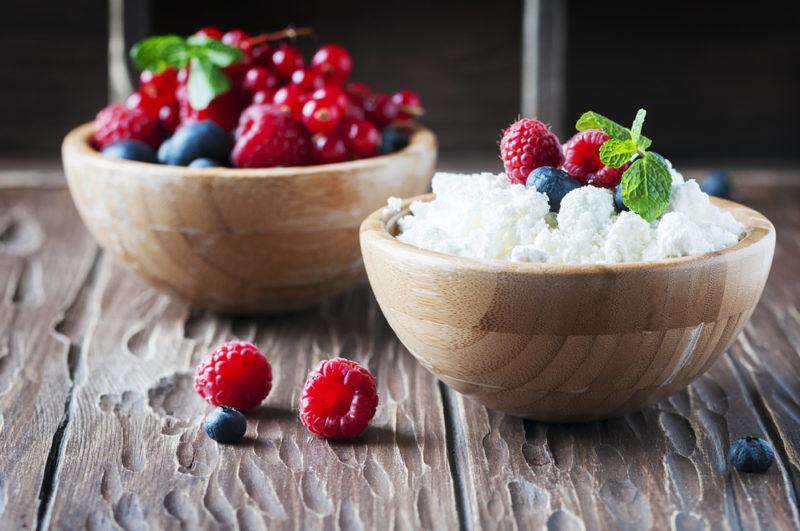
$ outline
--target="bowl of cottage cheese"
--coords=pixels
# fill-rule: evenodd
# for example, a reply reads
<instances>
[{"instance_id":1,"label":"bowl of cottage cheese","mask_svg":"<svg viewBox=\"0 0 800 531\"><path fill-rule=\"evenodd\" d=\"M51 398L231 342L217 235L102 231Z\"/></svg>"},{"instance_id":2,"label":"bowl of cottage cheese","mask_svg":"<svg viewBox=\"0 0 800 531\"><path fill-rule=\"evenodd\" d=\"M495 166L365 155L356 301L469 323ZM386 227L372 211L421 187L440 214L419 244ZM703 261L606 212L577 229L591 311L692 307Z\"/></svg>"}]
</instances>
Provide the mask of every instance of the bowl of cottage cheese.
<instances>
[{"instance_id":1,"label":"bowl of cottage cheese","mask_svg":"<svg viewBox=\"0 0 800 531\"><path fill-rule=\"evenodd\" d=\"M383 313L402 342L421 364L452 388L495 410L544 421L581 421L618 416L675 393L705 371L735 339L758 302L769 272L775 245L775 228L761 213L730 201L709 198L693 180L686 180L670 165L672 184L668 205L659 217L649 222L635 212L620 210L610 189L588 185L574 189L562 197L557 213L552 210L547 195L499 174L466 175L439 173L433 177L433 194L402 200L395 198L364 221L360 231L361 248L369 280Z\"/></svg>"}]
</instances>

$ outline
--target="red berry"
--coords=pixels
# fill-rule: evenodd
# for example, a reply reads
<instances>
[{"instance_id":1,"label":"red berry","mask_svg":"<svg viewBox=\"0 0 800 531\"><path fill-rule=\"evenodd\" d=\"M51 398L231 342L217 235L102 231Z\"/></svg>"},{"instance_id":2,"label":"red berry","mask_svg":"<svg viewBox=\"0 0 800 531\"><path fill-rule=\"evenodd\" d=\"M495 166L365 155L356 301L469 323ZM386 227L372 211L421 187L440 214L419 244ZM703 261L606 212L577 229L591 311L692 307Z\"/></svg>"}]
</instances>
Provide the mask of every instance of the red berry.
<instances>
[{"instance_id":1,"label":"red berry","mask_svg":"<svg viewBox=\"0 0 800 531\"><path fill-rule=\"evenodd\" d=\"M557 137L550 130L548 126L538 120L523 118L512 124L505 131L500 143L500 154L503 161L507 179L511 182L524 184L530 172L539 167L546 166L559 167L563 160L562 149Z\"/></svg>"},{"instance_id":2,"label":"red berry","mask_svg":"<svg viewBox=\"0 0 800 531\"><path fill-rule=\"evenodd\" d=\"M251 125L243 130L237 140L232 153L232 160L237 167L245 168L287 166L295 166L308 164L311 156L311 143L310 136L301 123L293 119L286 113L274 108L269 110L265 110L259 115L254 111L249 119L253 120Z\"/></svg>"},{"instance_id":3,"label":"red berry","mask_svg":"<svg viewBox=\"0 0 800 531\"><path fill-rule=\"evenodd\" d=\"M235 131L235 138L237 139L249 130L253 125L261 120L265 115L276 112L283 112L276 106L270 103L264 103L260 104L253 104L244 109L240 116L238 125Z\"/></svg>"},{"instance_id":4,"label":"red berry","mask_svg":"<svg viewBox=\"0 0 800 531\"><path fill-rule=\"evenodd\" d=\"M242 44L250 38L250 34L240 29L234 29L225 33L222 37L222 42L230 46L241 47Z\"/></svg>"},{"instance_id":5,"label":"red berry","mask_svg":"<svg viewBox=\"0 0 800 531\"><path fill-rule=\"evenodd\" d=\"M325 45L316 52L312 59L312 65L314 69L324 76L327 81L334 84L341 84L345 82L349 76L352 70L352 61L349 53L343 47L336 45Z\"/></svg>"},{"instance_id":6,"label":"red berry","mask_svg":"<svg viewBox=\"0 0 800 531\"><path fill-rule=\"evenodd\" d=\"M271 89L263 89L265 90L260 90L254 93L251 99L251 104L268 104L273 102L275 91Z\"/></svg>"},{"instance_id":7,"label":"red berry","mask_svg":"<svg viewBox=\"0 0 800 531\"><path fill-rule=\"evenodd\" d=\"M356 104L361 105L364 99L371 94L371 90L368 85L360 82L349 82L345 88L347 93L351 101Z\"/></svg>"},{"instance_id":8,"label":"red berry","mask_svg":"<svg viewBox=\"0 0 800 531\"><path fill-rule=\"evenodd\" d=\"M253 66L248 69L245 74L243 84L244 89L253 94L261 90L269 89L273 91L277 89L278 85L278 79L268 68L261 66Z\"/></svg>"},{"instance_id":9,"label":"red berry","mask_svg":"<svg viewBox=\"0 0 800 531\"><path fill-rule=\"evenodd\" d=\"M347 127L345 133L346 142L349 149L355 158L365 158L373 156L376 154L381 140L381 136L377 128L371 123L365 120L351 122Z\"/></svg>"},{"instance_id":10,"label":"red berry","mask_svg":"<svg viewBox=\"0 0 800 531\"><path fill-rule=\"evenodd\" d=\"M397 104L393 102L391 98L386 94L376 93L366 97L363 102L363 106L367 119L373 123L377 128L382 128L388 125L397 118L399 111Z\"/></svg>"},{"instance_id":11,"label":"red berry","mask_svg":"<svg viewBox=\"0 0 800 531\"><path fill-rule=\"evenodd\" d=\"M302 109L302 120L307 129L313 133L326 133L331 131L336 128L342 116L343 112L341 108L332 100L324 99L311 99L305 103Z\"/></svg>"},{"instance_id":12,"label":"red berry","mask_svg":"<svg viewBox=\"0 0 800 531\"><path fill-rule=\"evenodd\" d=\"M399 108L398 120L410 120L420 116L423 112L421 101L415 92L408 90L403 90L392 95L392 100Z\"/></svg>"},{"instance_id":13,"label":"red berry","mask_svg":"<svg viewBox=\"0 0 800 531\"><path fill-rule=\"evenodd\" d=\"M274 49L269 43L263 43L253 46L249 46L246 51L251 63L255 65L268 67L271 66L271 59Z\"/></svg>"},{"instance_id":14,"label":"red berry","mask_svg":"<svg viewBox=\"0 0 800 531\"><path fill-rule=\"evenodd\" d=\"M166 133L171 134L175 132L180 122L180 111L177 104L165 105L160 108L158 115L160 126Z\"/></svg>"},{"instance_id":15,"label":"red berry","mask_svg":"<svg viewBox=\"0 0 800 531\"><path fill-rule=\"evenodd\" d=\"M157 119L149 115L140 109L130 109L118 104L110 104L99 112L95 118L93 140L97 148L102 149L117 142L125 140L140 140L154 147L158 147L160 138Z\"/></svg>"},{"instance_id":16,"label":"red berry","mask_svg":"<svg viewBox=\"0 0 800 531\"><path fill-rule=\"evenodd\" d=\"M344 113L344 118L351 121L364 120L365 116L364 110L360 106L350 103L346 107Z\"/></svg>"},{"instance_id":17,"label":"red berry","mask_svg":"<svg viewBox=\"0 0 800 531\"><path fill-rule=\"evenodd\" d=\"M312 155L313 159L316 164L325 164L342 162L348 159L348 152L346 144L341 135L335 132L329 133L316 134L312 138Z\"/></svg>"},{"instance_id":18,"label":"red berry","mask_svg":"<svg viewBox=\"0 0 800 531\"><path fill-rule=\"evenodd\" d=\"M178 70L177 77L178 85L184 85L188 82L189 72L189 68L188 66Z\"/></svg>"},{"instance_id":19,"label":"red berry","mask_svg":"<svg viewBox=\"0 0 800 531\"><path fill-rule=\"evenodd\" d=\"M158 74L150 71L143 71L140 75L139 91L149 98L162 100L162 104L172 103L175 99L175 93L178 83L178 71L172 67L168 67Z\"/></svg>"},{"instance_id":20,"label":"red berry","mask_svg":"<svg viewBox=\"0 0 800 531\"><path fill-rule=\"evenodd\" d=\"M367 369L353 361L339 358L322 361L308 376L299 403L300 419L310 432L328 439L347 439L357 437L363 433L376 411L379 400L374 377Z\"/></svg>"},{"instance_id":21,"label":"red berry","mask_svg":"<svg viewBox=\"0 0 800 531\"><path fill-rule=\"evenodd\" d=\"M620 168L607 167L601 162L599 153L601 145L609 138L607 134L599 130L587 130L575 134L564 146L564 156L563 169L584 185L588 184L600 187L613 188L621 181L622 175L629 165L627 163Z\"/></svg>"},{"instance_id":22,"label":"red berry","mask_svg":"<svg viewBox=\"0 0 800 531\"><path fill-rule=\"evenodd\" d=\"M216 27L212 26L206 26L197 31L194 35L202 36L217 40L221 40L223 36L222 32Z\"/></svg>"},{"instance_id":23,"label":"red berry","mask_svg":"<svg viewBox=\"0 0 800 531\"><path fill-rule=\"evenodd\" d=\"M303 67L303 59L301 53L297 50L285 44L281 44L278 49L273 52L272 57L272 64L274 72L281 77L288 80L294 72L296 70Z\"/></svg>"},{"instance_id":24,"label":"red berry","mask_svg":"<svg viewBox=\"0 0 800 531\"><path fill-rule=\"evenodd\" d=\"M302 119L302 112L303 106L308 99L308 95L299 86L290 84L278 89L273 98L273 103L278 106L288 111L294 119L298 120Z\"/></svg>"},{"instance_id":25,"label":"red berry","mask_svg":"<svg viewBox=\"0 0 800 531\"><path fill-rule=\"evenodd\" d=\"M265 355L253 344L244 342L234 341L221 345L201 362L196 369L194 380L195 390L212 406L227 406L243 411L257 407L270 392L272 384L272 369Z\"/></svg>"},{"instance_id":26,"label":"red berry","mask_svg":"<svg viewBox=\"0 0 800 531\"><path fill-rule=\"evenodd\" d=\"M130 109L137 109L142 111L152 117L158 117L158 115L161 105L160 101L156 99L152 99L145 96L140 92L133 92L125 101L125 106Z\"/></svg>"},{"instance_id":27,"label":"red berry","mask_svg":"<svg viewBox=\"0 0 800 531\"><path fill-rule=\"evenodd\" d=\"M311 99L333 101L343 112L349 104L349 102L347 95L341 88L335 85L325 85L325 86L315 91L311 95Z\"/></svg>"},{"instance_id":28,"label":"red berry","mask_svg":"<svg viewBox=\"0 0 800 531\"><path fill-rule=\"evenodd\" d=\"M214 98L205 109L199 110L192 108L188 100L188 91L186 86L180 86L176 92L180 106L181 124L198 121L211 120L217 123L227 131L232 130L236 125L238 121L239 115L246 102L238 92L230 90Z\"/></svg>"},{"instance_id":29,"label":"red berry","mask_svg":"<svg viewBox=\"0 0 800 531\"><path fill-rule=\"evenodd\" d=\"M324 87L324 78L317 71L307 68L300 68L293 73L291 77L291 83L300 86L305 91L309 92Z\"/></svg>"}]
</instances>

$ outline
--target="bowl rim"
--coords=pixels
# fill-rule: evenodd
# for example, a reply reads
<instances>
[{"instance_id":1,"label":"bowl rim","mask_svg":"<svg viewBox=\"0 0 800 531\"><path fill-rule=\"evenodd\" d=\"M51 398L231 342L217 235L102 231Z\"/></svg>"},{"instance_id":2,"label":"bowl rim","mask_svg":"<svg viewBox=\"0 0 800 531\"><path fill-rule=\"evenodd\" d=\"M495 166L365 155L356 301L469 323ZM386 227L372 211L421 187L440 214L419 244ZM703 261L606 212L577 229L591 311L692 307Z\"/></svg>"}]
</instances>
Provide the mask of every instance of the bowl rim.
<instances>
[{"instance_id":1,"label":"bowl rim","mask_svg":"<svg viewBox=\"0 0 800 531\"><path fill-rule=\"evenodd\" d=\"M570 275L601 274L647 270L660 270L674 268L683 268L728 259L728 255L746 251L771 236L774 242L775 229L772 223L764 215L757 211L733 201L711 197L711 203L729 212L739 221L745 225L745 235L738 243L720 250L699 255L659 259L660 260L613 263L592 263L588 264L564 263L516 262L502 260L492 260L458 256L425 249L400 241L389 231L401 217L408 214L411 203L415 201L431 201L436 195L430 193L403 199L399 210L388 210L386 206L375 211L362 222L359 233L362 243L370 237L377 239L371 243L387 245L393 250L429 260L434 263L444 266L497 273Z\"/></svg>"},{"instance_id":2,"label":"bowl rim","mask_svg":"<svg viewBox=\"0 0 800 531\"><path fill-rule=\"evenodd\" d=\"M108 158L92 146L93 122L87 122L69 131L62 142L62 158L69 156L78 156L94 164L121 171L125 169L148 169L151 173L157 170L158 175L191 178L279 178L328 174L332 172L347 172L383 166L393 160L432 148L436 150L437 144L434 132L424 126L416 125L412 128L408 145L399 151L367 158L337 163L303 166L264 168L230 168L224 167L196 168Z\"/></svg>"}]
</instances>

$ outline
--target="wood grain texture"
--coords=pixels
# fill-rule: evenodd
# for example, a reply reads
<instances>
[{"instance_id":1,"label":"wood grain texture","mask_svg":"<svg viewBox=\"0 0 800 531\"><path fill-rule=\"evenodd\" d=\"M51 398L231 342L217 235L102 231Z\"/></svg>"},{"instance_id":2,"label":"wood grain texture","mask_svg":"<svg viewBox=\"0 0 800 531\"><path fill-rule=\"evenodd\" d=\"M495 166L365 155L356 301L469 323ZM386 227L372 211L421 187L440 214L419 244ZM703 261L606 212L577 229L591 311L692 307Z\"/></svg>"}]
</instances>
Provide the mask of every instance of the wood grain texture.
<instances>
[{"instance_id":1,"label":"wood grain texture","mask_svg":"<svg viewBox=\"0 0 800 531\"><path fill-rule=\"evenodd\" d=\"M370 282L384 314L401 341L425 367L451 387L490 408L533 419L552 421L581 421L608 418L636 410L682 389L711 365L739 333L755 307L769 274L776 232L770 222L755 211L728 201L719 203L745 225L746 234L736 246L699 257L676 258L647 263L581 265L567 264L535 264L475 260L428 251L400 242L394 236L397 218L407 214L411 201L432 199L431 195L406 200L402 212L375 211L361 226L362 253Z\"/></svg>"},{"instance_id":2,"label":"wood grain texture","mask_svg":"<svg viewBox=\"0 0 800 531\"><path fill-rule=\"evenodd\" d=\"M343 290L364 276L358 241L358 226L371 211L385 204L388 197L427 192L436 162L436 141L432 132L422 129L413 132L409 147L392 154L337 164L294 168L240 169L213 168L203 170L107 159L89 145L93 125L87 124L68 134L63 147L64 167L71 193L87 227L109 253L148 283L179 296L193 304L227 312L246 313L273 312L306 307Z\"/></svg>"}]
</instances>

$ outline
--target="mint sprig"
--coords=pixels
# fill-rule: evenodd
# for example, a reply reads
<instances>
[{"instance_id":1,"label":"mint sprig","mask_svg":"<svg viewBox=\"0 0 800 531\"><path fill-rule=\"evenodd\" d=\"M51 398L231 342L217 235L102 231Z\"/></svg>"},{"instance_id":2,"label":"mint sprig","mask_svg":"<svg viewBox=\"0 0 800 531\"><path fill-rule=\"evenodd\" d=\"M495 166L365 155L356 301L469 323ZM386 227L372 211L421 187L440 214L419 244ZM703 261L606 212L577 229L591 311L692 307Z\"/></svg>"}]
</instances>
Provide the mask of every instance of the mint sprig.
<instances>
[{"instance_id":1,"label":"mint sprig","mask_svg":"<svg viewBox=\"0 0 800 531\"><path fill-rule=\"evenodd\" d=\"M221 69L243 60L244 54L240 49L204 36L192 36L185 39L177 35L165 35L147 38L134 46L130 52L131 59L140 70L149 70L158 73L169 67L180 68L191 67L187 88L189 103L194 109L201 110L206 108L215 97L231 89L230 79Z\"/></svg>"},{"instance_id":2,"label":"mint sprig","mask_svg":"<svg viewBox=\"0 0 800 531\"><path fill-rule=\"evenodd\" d=\"M646 151L653 142L641 133L646 114L645 109L639 109L630 129L592 111L584 113L575 125L580 132L589 129L600 129L610 137L600 148L600 158L605 166L618 168L631 161L630 165L623 174L621 183L623 204L649 222L655 220L663 214L669 204L672 182L671 173L665 160L655 152Z\"/></svg>"}]
</instances>

